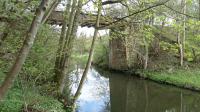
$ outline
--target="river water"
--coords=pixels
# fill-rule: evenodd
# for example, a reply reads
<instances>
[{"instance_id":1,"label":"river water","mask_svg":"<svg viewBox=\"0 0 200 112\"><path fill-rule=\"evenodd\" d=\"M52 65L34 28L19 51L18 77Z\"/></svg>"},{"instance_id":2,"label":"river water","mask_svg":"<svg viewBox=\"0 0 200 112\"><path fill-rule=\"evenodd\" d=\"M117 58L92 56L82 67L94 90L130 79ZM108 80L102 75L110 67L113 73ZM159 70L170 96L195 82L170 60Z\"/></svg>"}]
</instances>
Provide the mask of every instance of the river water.
<instances>
[{"instance_id":1,"label":"river water","mask_svg":"<svg viewBox=\"0 0 200 112\"><path fill-rule=\"evenodd\" d=\"M76 112L200 112L200 93L184 89L177 88L172 86L159 84L154 82L138 78L127 74L119 73L113 73L102 71L98 71L92 68L89 72L86 80L82 89L81 94L76 103L77 107ZM82 73L80 69L76 79L79 80ZM75 83L72 88L72 92L76 91L77 86Z\"/></svg>"}]
</instances>

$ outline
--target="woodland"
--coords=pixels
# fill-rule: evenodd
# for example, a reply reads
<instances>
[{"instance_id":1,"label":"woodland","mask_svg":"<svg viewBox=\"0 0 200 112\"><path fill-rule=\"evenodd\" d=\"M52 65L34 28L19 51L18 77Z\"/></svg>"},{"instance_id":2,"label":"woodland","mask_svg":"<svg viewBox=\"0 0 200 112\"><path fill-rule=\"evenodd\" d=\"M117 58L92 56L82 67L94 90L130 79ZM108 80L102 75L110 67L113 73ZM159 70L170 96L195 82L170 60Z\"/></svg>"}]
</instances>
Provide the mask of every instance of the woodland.
<instances>
[{"instance_id":1,"label":"woodland","mask_svg":"<svg viewBox=\"0 0 200 112\"><path fill-rule=\"evenodd\" d=\"M0 0L0 112L71 112L76 110L76 102L80 95L87 77L88 71L94 66L111 72L115 71L132 74L142 78L149 79L159 83L169 84L183 88L200 91L200 24L200 0ZM71 81L72 74L78 68L82 69L81 78L78 83ZM71 86L74 82L78 84L76 91L72 94Z\"/></svg>"}]
</instances>

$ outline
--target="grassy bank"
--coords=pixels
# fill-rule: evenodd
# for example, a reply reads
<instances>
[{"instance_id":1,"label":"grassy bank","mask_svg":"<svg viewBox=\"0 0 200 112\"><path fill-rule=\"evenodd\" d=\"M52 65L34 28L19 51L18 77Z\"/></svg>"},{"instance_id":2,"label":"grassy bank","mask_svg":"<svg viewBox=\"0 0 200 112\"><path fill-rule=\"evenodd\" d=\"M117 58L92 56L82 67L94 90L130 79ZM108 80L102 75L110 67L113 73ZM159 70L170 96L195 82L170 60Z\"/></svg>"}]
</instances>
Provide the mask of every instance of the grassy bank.
<instances>
[{"instance_id":1,"label":"grassy bank","mask_svg":"<svg viewBox=\"0 0 200 112\"><path fill-rule=\"evenodd\" d=\"M65 112L67 111L63 109L63 104L61 103L56 99L50 96L38 94L40 93L33 88L26 87L22 86L20 86L20 82L15 81L15 86L11 88L6 96L0 104L0 112L20 112L30 110L28 111L32 110L34 112ZM3 79L5 75L0 69L0 80L2 83L2 79Z\"/></svg>"},{"instance_id":2,"label":"grassy bank","mask_svg":"<svg viewBox=\"0 0 200 112\"><path fill-rule=\"evenodd\" d=\"M143 70L137 70L136 74L140 76L141 77L145 78L161 83L173 85L180 87L189 89L193 90L200 91L200 70L198 69L189 69L191 70L185 69L176 69L178 70L168 71L159 71Z\"/></svg>"}]
</instances>

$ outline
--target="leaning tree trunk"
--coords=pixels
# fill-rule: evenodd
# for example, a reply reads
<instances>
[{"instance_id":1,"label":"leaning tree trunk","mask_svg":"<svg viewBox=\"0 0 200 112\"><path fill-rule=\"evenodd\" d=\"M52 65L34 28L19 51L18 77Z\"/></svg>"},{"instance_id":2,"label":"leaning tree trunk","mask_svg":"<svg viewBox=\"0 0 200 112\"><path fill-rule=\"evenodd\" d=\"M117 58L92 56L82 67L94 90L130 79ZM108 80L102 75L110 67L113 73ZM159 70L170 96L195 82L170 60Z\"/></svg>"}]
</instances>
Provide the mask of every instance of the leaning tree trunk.
<instances>
[{"instance_id":1,"label":"leaning tree trunk","mask_svg":"<svg viewBox=\"0 0 200 112\"><path fill-rule=\"evenodd\" d=\"M83 86L83 84L86 78L88 72L91 65L92 60L94 52L95 42L95 41L97 37L99 24L100 20L102 5L102 1L100 0L98 2L98 13L96 21L96 25L94 33L92 42L89 54L88 60L82 76L77 90L74 96L73 103L76 101L80 93Z\"/></svg>"},{"instance_id":2,"label":"leaning tree trunk","mask_svg":"<svg viewBox=\"0 0 200 112\"><path fill-rule=\"evenodd\" d=\"M68 42L67 47L66 45L67 51L63 53L65 53L64 67L62 69L60 81L59 89L61 94L63 93L64 87L67 87L66 89L67 96L67 100L70 100L70 92L68 88L67 90L68 87L69 88L70 84L69 79L70 78L68 73L67 75L67 71L69 68L70 60L71 52L73 48L74 39L75 39L77 31L79 24L79 20L80 16L83 3L83 0L79 0L78 5L74 19L74 21L72 29ZM68 81L65 80L67 79Z\"/></svg>"},{"instance_id":3,"label":"leaning tree trunk","mask_svg":"<svg viewBox=\"0 0 200 112\"><path fill-rule=\"evenodd\" d=\"M51 5L47 11L45 15L44 15L41 23L44 24L47 20L52 12L57 6L59 4L60 0L55 0Z\"/></svg>"},{"instance_id":4,"label":"leaning tree trunk","mask_svg":"<svg viewBox=\"0 0 200 112\"><path fill-rule=\"evenodd\" d=\"M66 35L66 30L67 32L66 27L67 29L67 24L69 24L68 20L69 16L69 14L71 6L71 0L68 0L68 3L65 11L63 25L61 31L60 37L58 45L58 49L56 55L56 59L54 69L56 79L55 79L56 81L56 83L59 78L59 76L58 76L60 73L61 72L60 67L60 60L62 52L62 50L63 48Z\"/></svg>"},{"instance_id":5,"label":"leaning tree trunk","mask_svg":"<svg viewBox=\"0 0 200 112\"><path fill-rule=\"evenodd\" d=\"M15 78L20 71L25 60L34 42L39 26L45 13L46 9L48 6L48 0L42 0L42 1L39 7L35 13L35 16L30 27L28 32L27 33L25 40L22 47L21 48L14 64L10 70L7 74L5 79L3 83L0 88L0 101L6 93L8 91L12 84L15 79Z\"/></svg>"},{"instance_id":6,"label":"leaning tree trunk","mask_svg":"<svg viewBox=\"0 0 200 112\"><path fill-rule=\"evenodd\" d=\"M61 47L58 52L59 52L57 57L56 59L56 63L55 68L56 66L57 70L59 70L57 74L56 74L58 77L58 83L59 81L61 76L60 75L64 66L64 63L65 55L64 55L66 50L66 46L70 37L73 25L75 14L76 10L76 6L77 0L74 0L72 6L71 11L68 18L68 22L67 26L68 26L65 36L62 42Z\"/></svg>"},{"instance_id":7,"label":"leaning tree trunk","mask_svg":"<svg viewBox=\"0 0 200 112\"><path fill-rule=\"evenodd\" d=\"M71 37L71 33L73 26L75 16L76 10L76 6L77 0L74 0L73 3L71 11L69 18L69 22L68 27L66 34L66 35L63 45L60 50L59 55L60 56L56 58L59 58L57 63L59 64L54 66L58 66L58 68L56 69L60 70L57 75L58 91L59 95L58 95L59 97L62 93L62 89L60 88L60 84L61 85L64 78L64 76L66 73L65 74L63 70L65 66L65 58L66 58L65 54L67 54L64 52L68 52L65 50L69 50L68 49L66 45L66 42L67 44L70 37Z\"/></svg>"},{"instance_id":8,"label":"leaning tree trunk","mask_svg":"<svg viewBox=\"0 0 200 112\"><path fill-rule=\"evenodd\" d=\"M77 0L75 0L73 1L72 10L69 17L69 22L67 31L66 35L66 39L64 43L63 50L62 48L60 63L61 68L62 70L65 65L65 60L64 62L65 58L65 55L67 51L68 53L68 49L67 46L71 37L72 33L72 31L74 23L76 11L76 8Z\"/></svg>"}]
</instances>

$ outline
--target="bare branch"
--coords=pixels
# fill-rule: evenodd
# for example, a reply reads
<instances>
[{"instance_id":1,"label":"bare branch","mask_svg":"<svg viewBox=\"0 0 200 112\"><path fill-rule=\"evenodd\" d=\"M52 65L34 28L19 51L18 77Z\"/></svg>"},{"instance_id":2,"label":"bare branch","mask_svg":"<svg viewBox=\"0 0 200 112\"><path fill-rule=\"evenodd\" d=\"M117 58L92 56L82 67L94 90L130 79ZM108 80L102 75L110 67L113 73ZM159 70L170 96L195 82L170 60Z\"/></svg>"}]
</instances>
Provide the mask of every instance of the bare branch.
<instances>
[{"instance_id":1,"label":"bare branch","mask_svg":"<svg viewBox=\"0 0 200 112\"><path fill-rule=\"evenodd\" d=\"M109 1L102 2L102 5L107 5L111 4L120 3L122 2L122 0L114 1L109 0Z\"/></svg>"},{"instance_id":2,"label":"bare branch","mask_svg":"<svg viewBox=\"0 0 200 112\"><path fill-rule=\"evenodd\" d=\"M197 17L193 16L180 12L176 10L171 7L168 6L164 4L165 7L173 11L182 15L184 15L191 18L200 19Z\"/></svg>"},{"instance_id":3,"label":"bare branch","mask_svg":"<svg viewBox=\"0 0 200 112\"><path fill-rule=\"evenodd\" d=\"M150 6L147 8L140 10L137 11L129 15L123 17L113 22L112 22L105 26L99 27L101 29L106 27L110 27L111 25L115 25L114 24L119 22L127 18L140 13L144 12L148 10L156 7L161 6L170 1L171 0L166 0L166 1L159 3L156 4L152 6Z\"/></svg>"}]
</instances>

